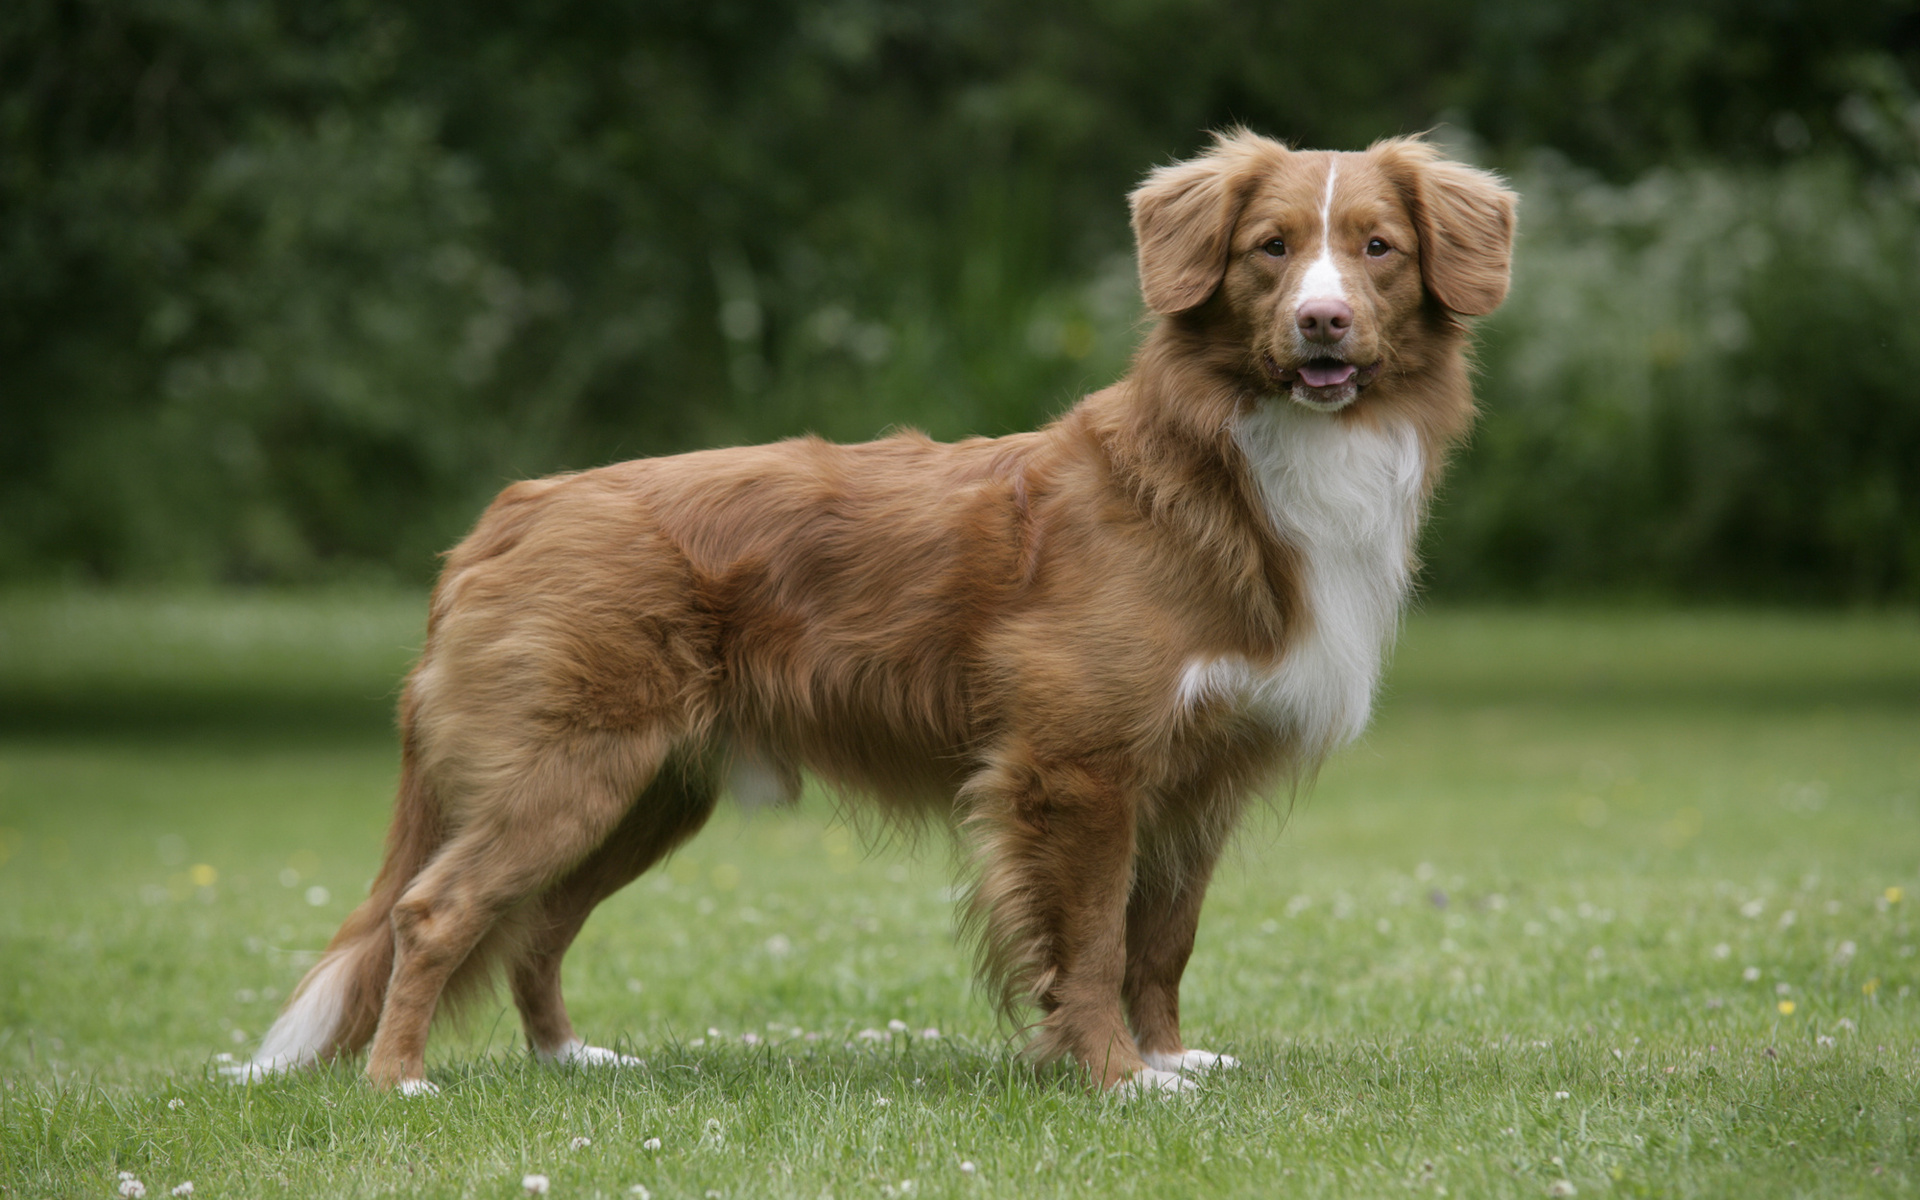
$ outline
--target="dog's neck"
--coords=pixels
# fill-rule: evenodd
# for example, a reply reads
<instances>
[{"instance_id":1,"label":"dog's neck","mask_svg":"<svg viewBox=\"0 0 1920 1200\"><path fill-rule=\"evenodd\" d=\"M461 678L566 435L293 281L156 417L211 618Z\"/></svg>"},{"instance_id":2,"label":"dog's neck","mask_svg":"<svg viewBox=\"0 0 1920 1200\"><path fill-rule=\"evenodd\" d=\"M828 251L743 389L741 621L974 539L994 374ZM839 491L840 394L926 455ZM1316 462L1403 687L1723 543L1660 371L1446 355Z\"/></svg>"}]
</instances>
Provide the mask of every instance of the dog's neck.
<instances>
[{"instance_id":1,"label":"dog's neck","mask_svg":"<svg viewBox=\"0 0 1920 1200\"><path fill-rule=\"evenodd\" d=\"M1164 318L1143 343L1127 379L1090 398L1075 415L1101 445L1115 486L1151 520L1169 527L1195 554L1237 560L1215 577L1244 582L1234 604L1248 624L1249 653L1279 655L1316 621L1310 609L1334 598L1311 596L1342 556L1386 554L1396 560L1387 574L1396 610L1412 568L1412 542L1438 470L1473 416L1462 339L1449 338L1437 363L1424 363L1419 374L1384 377L1367 392L1364 411L1336 414L1300 412L1248 368L1238 342L1194 320ZM1336 474L1323 479L1326 494L1292 495L1319 476L1300 473L1282 451L1309 432L1330 433L1350 431L1354 447L1416 477L1382 480L1382 494L1369 503ZM1342 536L1343 520L1369 530L1380 523L1363 508L1391 515L1392 534L1379 547L1361 547ZM1300 525L1316 513L1328 518L1308 529Z\"/></svg>"},{"instance_id":2,"label":"dog's neck","mask_svg":"<svg viewBox=\"0 0 1920 1200\"><path fill-rule=\"evenodd\" d=\"M1429 488L1427 434L1410 413L1422 397L1370 396L1387 402L1364 414L1315 412L1261 387L1175 322L1165 322L1143 349L1128 380L1089 402L1116 483L1153 521L1174 527L1178 543L1215 560L1205 576L1243 581L1231 607L1247 625L1245 641L1224 657L1195 659L1181 685L1196 694L1223 689L1315 757L1354 737L1367 721L1372 696L1411 581L1414 539Z\"/></svg>"}]
</instances>

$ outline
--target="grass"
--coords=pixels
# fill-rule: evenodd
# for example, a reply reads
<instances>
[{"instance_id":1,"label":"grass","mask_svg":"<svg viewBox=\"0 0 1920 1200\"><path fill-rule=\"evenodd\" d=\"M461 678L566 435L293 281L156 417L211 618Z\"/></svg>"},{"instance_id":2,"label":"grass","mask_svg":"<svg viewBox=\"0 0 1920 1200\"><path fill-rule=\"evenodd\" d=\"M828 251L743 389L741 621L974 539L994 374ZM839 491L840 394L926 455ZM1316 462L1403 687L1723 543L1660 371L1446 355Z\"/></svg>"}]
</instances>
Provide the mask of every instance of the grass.
<instances>
[{"instance_id":1,"label":"grass","mask_svg":"<svg viewBox=\"0 0 1920 1200\"><path fill-rule=\"evenodd\" d=\"M368 1090L347 1067L235 1090L211 1079L216 1053L244 1053L374 871L395 764L385 707L418 634L421 600L402 595L139 597L56 593L0 596L0 1195L110 1195L129 1170L156 1196L189 1179L196 1195L521 1195L524 1174L550 1176L552 1195L689 1197L1558 1195L1909 1195L1920 1183L1920 938L1920 624L1912 615L1439 612L1411 620L1373 732L1331 764L1283 824L1277 810L1244 835L1213 890L1185 993L1189 1041L1245 1060L1188 1102L1119 1104L1017 1060L1010 1031L994 1026L949 935L951 868L942 846L862 848L817 796L792 813L723 816L687 850L602 908L568 963L568 995L582 1031L645 1057L646 1070L559 1074L531 1066L504 1009L435 1036L428 1065L444 1096L414 1103Z\"/></svg>"}]
</instances>

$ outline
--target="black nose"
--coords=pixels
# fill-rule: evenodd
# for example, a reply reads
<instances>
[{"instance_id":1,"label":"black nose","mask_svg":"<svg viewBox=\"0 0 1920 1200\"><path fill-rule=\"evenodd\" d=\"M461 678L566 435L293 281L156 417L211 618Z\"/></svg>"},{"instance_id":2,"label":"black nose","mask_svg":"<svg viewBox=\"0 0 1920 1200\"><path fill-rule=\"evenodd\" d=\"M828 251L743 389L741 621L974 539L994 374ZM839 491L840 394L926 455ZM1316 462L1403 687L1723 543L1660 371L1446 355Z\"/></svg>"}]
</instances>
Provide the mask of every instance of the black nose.
<instances>
[{"instance_id":1,"label":"black nose","mask_svg":"<svg viewBox=\"0 0 1920 1200\"><path fill-rule=\"evenodd\" d=\"M1353 315L1351 307L1343 301L1328 299L1319 299L1306 302L1299 307L1296 314L1296 323L1301 333L1308 341L1324 344L1335 343L1342 339L1351 327Z\"/></svg>"}]
</instances>

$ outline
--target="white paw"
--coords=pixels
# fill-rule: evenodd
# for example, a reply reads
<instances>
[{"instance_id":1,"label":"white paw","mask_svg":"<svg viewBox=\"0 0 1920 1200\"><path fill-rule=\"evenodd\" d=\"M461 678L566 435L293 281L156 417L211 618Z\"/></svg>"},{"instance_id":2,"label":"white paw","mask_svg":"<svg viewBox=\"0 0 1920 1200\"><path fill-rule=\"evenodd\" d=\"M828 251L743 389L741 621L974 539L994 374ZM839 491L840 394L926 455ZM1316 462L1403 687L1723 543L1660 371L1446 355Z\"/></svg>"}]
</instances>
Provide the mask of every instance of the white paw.
<instances>
[{"instance_id":1,"label":"white paw","mask_svg":"<svg viewBox=\"0 0 1920 1200\"><path fill-rule=\"evenodd\" d=\"M573 1039L553 1051L536 1049L536 1060L548 1065L602 1067L643 1067L647 1064L644 1060L606 1048L590 1045L578 1039Z\"/></svg>"},{"instance_id":2,"label":"white paw","mask_svg":"<svg viewBox=\"0 0 1920 1200\"><path fill-rule=\"evenodd\" d=\"M1165 1053L1145 1053L1143 1057L1148 1066L1161 1071L1181 1073L1197 1073L1220 1069L1230 1069L1240 1066L1239 1060L1231 1056L1195 1049L1189 1049L1177 1054Z\"/></svg>"},{"instance_id":3,"label":"white paw","mask_svg":"<svg viewBox=\"0 0 1920 1200\"><path fill-rule=\"evenodd\" d=\"M1129 1078L1116 1086L1114 1093L1123 1098L1132 1098L1142 1096L1156 1096L1197 1090L1197 1085L1177 1073L1146 1066Z\"/></svg>"},{"instance_id":4,"label":"white paw","mask_svg":"<svg viewBox=\"0 0 1920 1200\"><path fill-rule=\"evenodd\" d=\"M405 1098L435 1097L440 1094L440 1089L436 1085L425 1079L409 1079L400 1081L396 1087L398 1094Z\"/></svg>"},{"instance_id":5,"label":"white paw","mask_svg":"<svg viewBox=\"0 0 1920 1200\"><path fill-rule=\"evenodd\" d=\"M221 1077L231 1085L246 1085L262 1081L274 1075L289 1071L293 1064L285 1064L273 1059L265 1059L242 1062L229 1062L220 1064L217 1069Z\"/></svg>"}]
</instances>

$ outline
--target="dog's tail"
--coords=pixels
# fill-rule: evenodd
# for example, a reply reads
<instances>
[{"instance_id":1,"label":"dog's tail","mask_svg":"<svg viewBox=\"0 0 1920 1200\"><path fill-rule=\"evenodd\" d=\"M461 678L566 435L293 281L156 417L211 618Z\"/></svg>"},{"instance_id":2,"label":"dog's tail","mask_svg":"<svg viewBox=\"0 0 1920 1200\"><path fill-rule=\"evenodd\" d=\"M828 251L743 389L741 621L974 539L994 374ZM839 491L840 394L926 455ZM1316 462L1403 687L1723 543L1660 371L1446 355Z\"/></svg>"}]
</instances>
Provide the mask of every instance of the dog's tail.
<instances>
[{"instance_id":1,"label":"dog's tail","mask_svg":"<svg viewBox=\"0 0 1920 1200\"><path fill-rule=\"evenodd\" d=\"M392 968L394 949L391 913L405 890L447 838L441 805L418 763L410 737L404 737L400 781L382 866L366 898L346 919L315 966L301 979L250 1062L227 1068L228 1077L244 1081L358 1052L371 1040L378 1023Z\"/></svg>"}]
</instances>

